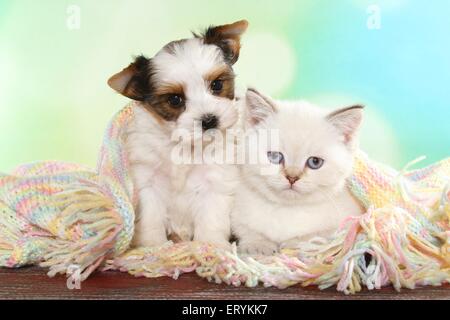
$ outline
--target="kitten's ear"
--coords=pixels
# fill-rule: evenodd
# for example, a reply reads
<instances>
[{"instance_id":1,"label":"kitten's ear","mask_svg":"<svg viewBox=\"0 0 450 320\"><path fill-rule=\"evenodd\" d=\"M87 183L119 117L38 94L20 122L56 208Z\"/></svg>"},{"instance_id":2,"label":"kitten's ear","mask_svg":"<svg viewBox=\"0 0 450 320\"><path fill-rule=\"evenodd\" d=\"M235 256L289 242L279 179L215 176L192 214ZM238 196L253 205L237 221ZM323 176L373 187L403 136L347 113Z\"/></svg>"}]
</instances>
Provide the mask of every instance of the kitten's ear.
<instances>
[{"instance_id":1,"label":"kitten's ear","mask_svg":"<svg viewBox=\"0 0 450 320\"><path fill-rule=\"evenodd\" d=\"M359 105L355 105L350 107L344 108L333 112L327 116L327 120L335 126L342 134L344 137L346 145L347 144L351 143L354 139L362 121L363 115L363 111L364 107Z\"/></svg>"},{"instance_id":2,"label":"kitten's ear","mask_svg":"<svg viewBox=\"0 0 450 320\"><path fill-rule=\"evenodd\" d=\"M225 58L230 64L234 64L238 59L241 46L240 39L243 33L248 29L248 23L245 19L234 23L220 26L215 26L209 27L206 31L203 36L205 44L214 44L218 46L223 51Z\"/></svg>"},{"instance_id":3,"label":"kitten's ear","mask_svg":"<svg viewBox=\"0 0 450 320\"><path fill-rule=\"evenodd\" d=\"M253 126L265 121L269 117L273 114L277 112L277 107L275 102L271 98L259 93L256 89L252 88L248 88L246 95L247 117L248 122Z\"/></svg>"},{"instance_id":4,"label":"kitten's ear","mask_svg":"<svg viewBox=\"0 0 450 320\"><path fill-rule=\"evenodd\" d=\"M133 63L132 62L129 66L113 76L108 80L108 85L113 89L119 93L129 98L134 100L143 101L146 95L150 91L149 82L149 71L150 60L143 56L138 56Z\"/></svg>"}]
</instances>

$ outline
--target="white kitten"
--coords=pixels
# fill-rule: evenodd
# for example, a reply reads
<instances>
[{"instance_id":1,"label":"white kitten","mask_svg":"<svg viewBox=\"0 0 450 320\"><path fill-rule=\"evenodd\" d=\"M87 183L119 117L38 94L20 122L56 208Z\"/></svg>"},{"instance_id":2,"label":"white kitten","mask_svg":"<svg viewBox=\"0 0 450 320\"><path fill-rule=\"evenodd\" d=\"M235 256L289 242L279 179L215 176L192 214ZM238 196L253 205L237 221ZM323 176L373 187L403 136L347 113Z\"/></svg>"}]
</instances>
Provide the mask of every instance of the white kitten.
<instances>
[{"instance_id":1,"label":"white kitten","mask_svg":"<svg viewBox=\"0 0 450 320\"><path fill-rule=\"evenodd\" d=\"M271 254L283 247L295 247L295 244L312 236L329 234L335 230L345 217L362 214L362 209L346 187L346 180L351 174L356 133L362 119L362 107L358 106L343 109L330 113L304 102L276 102L250 88L246 95L247 113L246 129L279 130L279 147L275 150L259 148L260 161L256 164L248 164L241 166L241 182L236 195L234 211L232 213L232 231L238 238L240 252L252 254ZM274 174L267 174L268 169L275 169Z\"/></svg>"}]
</instances>

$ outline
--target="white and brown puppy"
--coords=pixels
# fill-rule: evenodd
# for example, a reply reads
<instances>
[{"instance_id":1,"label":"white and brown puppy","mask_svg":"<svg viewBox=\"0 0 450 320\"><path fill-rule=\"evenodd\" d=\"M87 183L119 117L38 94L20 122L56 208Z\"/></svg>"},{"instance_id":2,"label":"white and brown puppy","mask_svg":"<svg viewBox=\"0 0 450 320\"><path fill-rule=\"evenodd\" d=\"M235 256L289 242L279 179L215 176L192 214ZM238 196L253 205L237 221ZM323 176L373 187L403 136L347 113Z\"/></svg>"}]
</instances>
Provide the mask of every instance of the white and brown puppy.
<instances>
[{"instance_id":1,"label":"white and brown puppy","mask_svg":"<svg viewBox=\"0 0 450 320\"><path fill-rule=\"evenodd\" d=\"M210 129L225 130L236 124L238 113L235 100L233 64L238 60L240 48L240 37L247 30L248 22L244 20L232 24L209 28L204 34L169 43L150 59L140 56L128 67L111 78L108 83L115 90L125 96L134 100L135 116L134 122L130 127L126 143L135 187L139 196L134 244L146 246L159 245L167 241L167 237L171 232L177 235L183 240L195 240L209 242L224 246L229 246L230 224L229 219L232 203L232 194L235 181L232 167L218 164L175 164L171 156L175 143L172 139L172 135L175 130L184 130L192 133L198 129L202 132Z\"/></svg>"}]
</instances>

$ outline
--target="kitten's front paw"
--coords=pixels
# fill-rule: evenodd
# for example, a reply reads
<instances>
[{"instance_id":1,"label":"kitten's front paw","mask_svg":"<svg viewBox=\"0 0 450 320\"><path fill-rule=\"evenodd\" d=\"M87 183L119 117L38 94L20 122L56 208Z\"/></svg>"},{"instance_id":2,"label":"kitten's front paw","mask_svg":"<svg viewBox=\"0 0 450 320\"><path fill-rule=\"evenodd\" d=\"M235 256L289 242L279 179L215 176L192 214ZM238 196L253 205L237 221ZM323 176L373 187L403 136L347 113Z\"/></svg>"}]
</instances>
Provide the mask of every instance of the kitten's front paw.
<instances>
[{"instance_id":1,"label":"kitten's front paw","mask_svg":"<svg viewBox=\"0 0 450 320\"><path fill-rule=\"evenodd\" d=\"M265 241L261 240L262 241L246 241L242 242L242 241L239 243L238 248L239 253L245 254L256 255L273 255L277 253L279 249L277 244L273 242L269 241Z\"/></svg>"},{"instance_id":2,"label":"kitten's front paw","mask_svg":"<svg viewBox=\"0 0 450 320\"><path fill-rule=\"evenodd\" d=\"M280 249L298 249L300 245L304 243L306 241L299 238L295 238L284 242L280 245Z\"/></svg>"},{"instance_id":3,"label":"kitten's front paw","mask_svg":"<svg viewBox=\"0 0 450 320\"><path fill-rule=\"evenodd\" d=\"M215 245L219 248L226 251L231 251L232 249L232 244L227 241L223 241L219 242L212 243Z\"/></svg>"}]
</instances>

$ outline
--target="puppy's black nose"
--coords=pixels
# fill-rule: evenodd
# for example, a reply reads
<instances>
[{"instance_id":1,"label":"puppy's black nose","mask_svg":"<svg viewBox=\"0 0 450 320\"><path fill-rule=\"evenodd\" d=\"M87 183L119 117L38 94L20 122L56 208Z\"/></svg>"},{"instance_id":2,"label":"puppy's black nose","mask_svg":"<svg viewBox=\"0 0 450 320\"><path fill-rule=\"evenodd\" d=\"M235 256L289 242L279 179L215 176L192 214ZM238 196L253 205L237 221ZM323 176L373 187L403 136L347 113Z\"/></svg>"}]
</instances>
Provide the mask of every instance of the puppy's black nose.
<instances>
[{"instance_id":1,"label":"puppy's black nose","mask_svg":"<svg viewBox=\"0 0 450 320\"><path fill-rule=\"evenodd\" d=\"M213 114L206 114L202 117L201 122L202 120L202 129L205 131L210 129L214 129L218 127L219 121L217 117Z\"/></svg>"}]
</instances>

